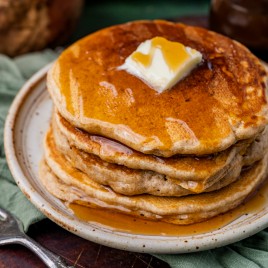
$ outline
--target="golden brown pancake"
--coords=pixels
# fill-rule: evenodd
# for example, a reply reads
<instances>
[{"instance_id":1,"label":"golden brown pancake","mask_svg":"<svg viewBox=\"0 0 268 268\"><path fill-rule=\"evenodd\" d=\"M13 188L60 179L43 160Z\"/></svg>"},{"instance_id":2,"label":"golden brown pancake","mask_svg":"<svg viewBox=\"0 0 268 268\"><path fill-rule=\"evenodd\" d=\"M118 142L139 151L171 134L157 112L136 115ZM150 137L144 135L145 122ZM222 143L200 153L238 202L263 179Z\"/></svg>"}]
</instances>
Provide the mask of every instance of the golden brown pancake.
<instances>
[{"instance_id":1,"label":"golden brown pancake","mask_svg":"<svg viewBox=\"0 0 268 268\"><path fill-rule=\"evenodd\" d=\"M239 43L228 38L205 29L162 21L137 21L103 29L80 40L64 51L49 71L47 83L53 100L61 115L73 125L91 133L114 139L140 152L168 157L177 154L193 154L198 155L209 154L224 150L239 140L251 138L262 130L267 122L267 113L266 86L267 74L260 61ZM178 42L202 52L203 62L184 79L178 83L171 89L160 94L148 86L138 78L118 68L140 43L156 36L161 36L169 40Z\"/></svg>"},{"instance_id":2,"label":"golden brown pancake","mask_svg":"<svg viewBox=\"0 0 268 268\"><path fill-rule=\"evenodd\" d=\"M55 128L53 131L48 133L45 143L45 155L49 153L49 148L53 148L64 155L67 160L66 164L84 172L86 174L94 181L102 185L111 187L115 192L126 195L136 195L145 193L158 196L183 196L191 194L197 194L201 192L207 192L217 190L229 184L238 179L242 168L241 163L241 159L239 158L234 161L234 166L223 177L208 184L206 180L202 181L185 181L176 179L154 172L147 170L130 169L123 166L109 163L102 160L96 156L84 152L73 146L70 146L66 138L65 139ZM193 190L188 186L194 185Z\"/></svg>"},{"instance_id":3,"label":"golden brown pancake","mask_svg":"<svg viewBox=\"0 0 268 268\"><path fill-rule=\"evenodd\" d=\"M66 164L67 159L61 154L50 144L47 148L47 152L45 156L46 163L42 162L40 169L40 179L49 192L61 199L68 202L79 203L88 206L97 206L107 208L131 215L178 224L189 224L202 221L234 208L243 202L247 197L253 193L266 177L267 173L267 167L268 155L267 153L261 161L257 162L250 168L244 171L241 175L239 180L219 190L208 193L203 193L198 195L182 197L158 197L150 195L127 196L119 194L108 188L97 183L81 171Z\"/></svg>"},{"instance_id":4,"label":"golden brown pancake","mask_svg":"<svg viewBox=\"0 0 268 268\"><path fill-rule=\"evenodd\" d=\"M130 149L113 141L86 133L73 127L55 112L54 114L52 124L53 133L57 149L70 159L72 165L86 173L102 184L111 186L116 192L131 195L145 193L164 196L180 196L189 194L215 190L227 185L237 179L243 167L248 166L261 159L267 150L268 144L268 131L267 127L254 141L248 141L235 146L217 154L204 157L176 156L168 158L156 157L152 155L145 155Z\"/></svg>"}]
</instances>

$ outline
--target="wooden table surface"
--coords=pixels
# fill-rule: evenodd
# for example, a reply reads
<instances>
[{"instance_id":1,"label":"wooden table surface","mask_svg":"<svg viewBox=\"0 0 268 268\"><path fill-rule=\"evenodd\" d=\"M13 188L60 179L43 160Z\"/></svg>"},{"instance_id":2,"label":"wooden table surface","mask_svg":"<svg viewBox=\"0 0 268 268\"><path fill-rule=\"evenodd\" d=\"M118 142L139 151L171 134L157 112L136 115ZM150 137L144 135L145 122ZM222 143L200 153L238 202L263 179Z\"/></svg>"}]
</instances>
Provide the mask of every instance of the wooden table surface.
<instances>
[{"instance_id":1,"label":"wooden table surface","mask_svg":"<svg viewBox=\"0 0 268 268\"><path fill-rule=\"evenodd\" d=\"M88 268L86 267L98 268L168 268L169 265L158 259L148 254L144 254L125 251L114 249L91 242L77 236L63 229L48 219L46 219L31 226L27 234L42 245L63 258L68 264L78 268ZM20 245L9 245L0 247L0 268L42 268L46 267L38 257L36 256L29 250ZM207 27L207 18L202 16L192 17L175 18L170 20L183 22L189 24Z\"/></svg>"}]
</instances>

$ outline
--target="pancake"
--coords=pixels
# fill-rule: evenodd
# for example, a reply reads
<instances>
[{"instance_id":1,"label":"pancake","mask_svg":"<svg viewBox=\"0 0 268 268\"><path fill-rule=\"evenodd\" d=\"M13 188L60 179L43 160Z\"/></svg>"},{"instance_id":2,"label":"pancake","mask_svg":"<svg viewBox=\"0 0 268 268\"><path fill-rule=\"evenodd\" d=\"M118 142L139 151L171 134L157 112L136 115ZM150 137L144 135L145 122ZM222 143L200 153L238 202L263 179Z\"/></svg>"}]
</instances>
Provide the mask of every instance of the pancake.
<instances>
[{"instance_id":1,"label":"pancake","mask_svg":"<svg viewBox=\"0 0 268 268\"><path fill-rule=\"evenodd\" d=\"M267 169L268 153L266 153L262 160L258 161L248 169L243 171L239 179L235 182L219 190L208 193L203 193L198 195L182 197L158 197L150 195L127 196L116 193L111 189L94 182L91 178L81 171L72 167L71 165L66 165L66 158L53 147L48 147L49 152L45 156L45 161L42 162L40 168L40 178L47 190L60 199L70 203L78 203L87 206L96 206L105 208L140 217L177 224L189 224L202 221L234 208L243 202L246 198L254 193L259 185L263 182L267 174Z\"/></svg>"},{"instance_id":2,"label":"pancake","mask_svg":"<svg viewBox=\"0 0 268 268\"><path fill-rule=\"evenodd\" d=\"M135 151L130 151L130 149L113 141L88 134L80 130L74 128L57 114L57 113L53 115L52 125L53 133L57 149L62 153L69 158L73 166L94 177L99 183L111 186L117 192L129 195L148 193L155 195L166 196L180 196L189 194L215 190L227 185L238 178L243 166L248 166L261 159L268 147L268 128L256 138L256 140L235 146L229 150L204 158L189 157L156 158L152 155L145 155ZM176 172L164 172L170 168ZM102 143L95 142L101 139ZM64 134L60 132L63 130Z\"/></svg>"},{"instance_id":3,"label":"pancake","mask_svg":"<svg viewBox=\"0 0 268 268\"><path fill-rule=\"evenodd\" d=\"M178 154L188 154L201 155L215 153L226 149L240 140L252 138L264 128L268 121L266 93L267 87L267 73L258 59L247 49L239 43L221 35L201 28L163 21L137 21L103 29L78 41L63 52L48 73L47 86L57 110L71 124L88 132L116 140L139 152L166 157ZM171 89L160 94L149 87L141 80L118 68L140 43L156 36L161 36L169 40L180 42L201 52L203 56L203 62L184 79L178 83Z\"/></svg>"},{"instance_id":4,"label":"pancake","mask_svg":"<svg viewBox=\"0 0 268 268\"><path fill-rule=\"evenodd\" d=\"M70 147L66 139L62 138L57 131L53 130L53 134L49 132L45 141L45 155L50 153L48 147L54 148L64 155L67 160L66 164L84 172L86 174L94 181L102 185L111 187L115 192L126 195L136 195L145 193L158 196L181 196L203 192L213 191L223 187L238 179L241 171L241 166L238 162L224 177L214 182L210 187L204 187L206 184L202 181L187 183L187 181L177 180L155 172L132 169L127 168L123 166L108 163L93 155L84 152L74 147ZM187 185L195 185L195 191L190 189ZM197 188L200 191L196 191Z\"/></svg>"}]
</instances>

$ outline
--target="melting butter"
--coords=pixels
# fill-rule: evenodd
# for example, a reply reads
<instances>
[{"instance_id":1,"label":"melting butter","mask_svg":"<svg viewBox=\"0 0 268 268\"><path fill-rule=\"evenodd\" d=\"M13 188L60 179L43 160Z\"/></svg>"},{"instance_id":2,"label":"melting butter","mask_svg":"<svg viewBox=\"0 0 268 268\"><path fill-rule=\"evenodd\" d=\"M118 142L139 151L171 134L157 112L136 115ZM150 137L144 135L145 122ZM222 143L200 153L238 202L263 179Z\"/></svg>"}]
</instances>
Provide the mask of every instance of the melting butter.
<instances>
[{"instance_id":1,"label":"melting butter","mask_svg":"<svg viewBox=\"0 0 268 268\"><path fill-rule=\"evenodd\" d=\"M162 37L156 37L140 44L136 50L126 59L124 64L119 67L119 70L124 70L137 77L143 81L152 88L160 93L168 89L169 89L190 73L202 60L202 54L196 50L189 47L187 47L180 43L170 41Z\"/></svg>"}]
</instances>

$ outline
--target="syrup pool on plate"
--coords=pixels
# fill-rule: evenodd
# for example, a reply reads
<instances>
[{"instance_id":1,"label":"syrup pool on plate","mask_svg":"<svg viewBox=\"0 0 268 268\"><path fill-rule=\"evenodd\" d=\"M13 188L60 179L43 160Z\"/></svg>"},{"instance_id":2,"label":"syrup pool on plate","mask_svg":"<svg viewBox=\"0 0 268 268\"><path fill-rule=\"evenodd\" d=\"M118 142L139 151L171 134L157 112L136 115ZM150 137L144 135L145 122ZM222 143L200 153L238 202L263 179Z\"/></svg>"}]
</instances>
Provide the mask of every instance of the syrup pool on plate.
<instances>
[{"instance_id":1,"label":"syrup pool on plate","mask_svg":"<svg viewBox=\"0 0 268 268\"><path fill-rule=\"evenodd\" d=\"M189 225L176 225L163 222L146 220L119 213L101 208L90 208L75 204L70 204L69 207L79 219L96 224L100 224L102 226L119 231L132 233L133 234L156 235L165 235L169 236L178 235L194 235L214 231L230 223L243 215L260 211L266 205L268 197L268 184L267 180L263 187L257 191L253 197L245 203L230 211L203 222Z\"/></svg>"}]
</instances>

